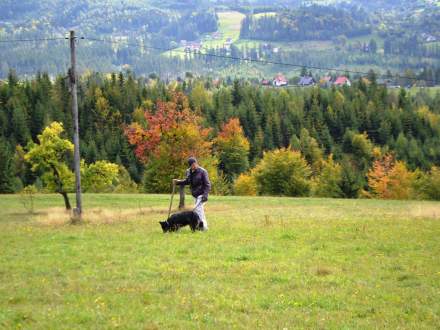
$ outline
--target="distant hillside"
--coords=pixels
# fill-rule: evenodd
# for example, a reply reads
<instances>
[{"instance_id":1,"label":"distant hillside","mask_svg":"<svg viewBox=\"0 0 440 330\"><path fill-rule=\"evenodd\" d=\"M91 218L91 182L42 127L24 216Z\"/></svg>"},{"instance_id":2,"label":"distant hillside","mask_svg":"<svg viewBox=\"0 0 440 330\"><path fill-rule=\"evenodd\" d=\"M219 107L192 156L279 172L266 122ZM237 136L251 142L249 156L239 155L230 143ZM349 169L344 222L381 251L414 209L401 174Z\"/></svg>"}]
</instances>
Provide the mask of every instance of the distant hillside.
<instances>
[{"instance_id":1,"label":"distant hillside","mask_svg":"<svg viewBox=\"0 0 440 330\"><path fill-rule=\"evenodd\" d=\"M344 35L348 37L353 37L371 34L370 20L368 15L365 11L354 8L350 10L346 10L329 7L317 6L311 6L289 11L283 11L273 15L266 15L257 17L253 16L248 16L242 24L241 37L252 39L278 41L326 40L333 38L339 35Z\"/></svg>"},{"instance_id":2,"label":"distant hillside","mask_svg":"<svg viewBox=\"0 0 440 330\"><path fill-rule=\"evenodd\" d=\"M0 4L0 40L64 37L70 29L76 30L78 35L110 40L114 43L102 43L83 40L78 44L79 71L117 71L129 69L145 76L153 72L165 78L185 75L186 71L217 76L233 75L260 78L290 69L285 67L221 60L221 56L248 57L255 59L294 63L298 65L333 67L348 69L368 70L372 68L383 73L389 70L402 72L407 69L413 69L417 75L422 69L436 69L440 64L440 8L435 1L411 0L317 0L313 1L291 0L80 0L73 1L60 0L2 0ZM33 74L38 71L46 71L52 74L65 72L69 62L68 44L63 40L49 42L0 44L0 78L4 78L12 68L20 75ZM201 51L216 54L218 58L206 58L193 53ZM173 52L155 51L151 49L173 49ZM292 75L298 72L283 72Z\"/></svg>"}]
</instances>

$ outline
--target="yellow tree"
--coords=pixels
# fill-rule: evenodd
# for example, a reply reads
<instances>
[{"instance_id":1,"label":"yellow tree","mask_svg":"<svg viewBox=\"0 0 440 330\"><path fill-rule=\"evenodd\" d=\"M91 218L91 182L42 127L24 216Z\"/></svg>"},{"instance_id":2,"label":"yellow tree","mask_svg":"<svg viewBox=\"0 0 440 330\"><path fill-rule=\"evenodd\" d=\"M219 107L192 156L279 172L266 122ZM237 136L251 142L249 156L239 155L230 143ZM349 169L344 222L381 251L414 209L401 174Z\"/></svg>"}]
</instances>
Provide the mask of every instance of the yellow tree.
<instances>
[{"instance_id":1,"label":"yellow tree","mask_svg":"<svg viewBox=\"0 0 440 330\"><path fill-rule=\"evenodd\" d=\"M23 158L31 164L32 171L42 173L42 178L49 189L62 195L67 210L71 210L71 205L67 194L73 183L73 174L66 161L66 155L73 152L74 145L68 140L61 137L64 130L62 123L54 122L44 129L42 134L38 135L39 144L31 143L28 146L28 151Z\"/></svg>"},{"instance_id":2,"label":"yellow tree","mask_svg":"<svg viewBox=\"0 0 440 330\"><path fill-rule=\"evenodd\" d=\"M119 172L119 165L105 161L98 161L92 164L88 165L82 160L81 165L82 184L85 192L109 192L113 187L113 183L117 180Z\"/></svg>"},{"instance_id":3,"label":"yellow tree","mask_svg":"<svg viewBox=\"0 0 440 330\"><path fill-rule=\"evenodd\" d=\"M342 197L343 194L340 187L342 180L342 168L340 164L336 163L333 159L333 155L330 155L327 160L322 160L319 167L321 172L313 179L313 195L320 197L331 197L335 198Z\"/></svg>"},{"instance_id":4,"label":"yellow tree","mask_svg":"<svg viewBox=\"0 0 440 330\"><path fill-rule=\"evenodd\" d=\"M249 166L249 161L248 161L250 146L249 142L245 136L238 118L231 118L227 123L223 125L215 141L215 146L219 156L220 163L220 167L224 172L229 180L232 181L234 177L246 171Z\"/></svg>"},{"instance_id":5,"label":"yellow tree","mask_svg":"<svg viewBox=\"0 0 440 330\"><path fill-rule=\"evenodd\" d=\"M27 146L28 151L24 156L25 161L31 164L32 171L39 173L48 190L62 195L67 210L71 210L71 206L67 192L72 192L74 178L73 173L68 164L67 160L67 156L73 154L73 144L68 140L62 137L64 130L63 125L58 122L54 122L43 130L42 134L38 135L38 143L31 143ZM99 161L93 164L88 165L81 161L81 174L83 182L83 189L86 191L92 191L97 192L106 191L118 177L118 165L110 163L106 161Z\"/></svg>"},{"instance_id":6,"label":"yellow tree","mask_svg":"<svg viewBox=\"0 0 440 330\"><path fill-rule=\"evenodd\" d=\"M240 174L238 178L235 180L234 185L234 194L240 196L253 196L257 195L257 185L254 176L253 176L249 174Z\"/></svg>"},{"instance_id":7,"label":"yellow tree","mask_svg":"<svg viewBox=\"0 0 440 330\"><path fill-rule=\"evenodd\" d=\"M388 154L381 159L376 160L368 173L368 184L371 190L372 196L383 199L409 199L412 193L413 173L408 170L404 162L400 161L396 161L392 155Z\"/></svg>"},{"instance_id":8,"label":"yellow tree","mask_svg":"<svg viewBox=\"0 0 440 330\"><path fill-rule=\"evenodd\" d=\"M265 153L262 160L257 165L252 172L256 181L259 193L269 195L304 196L308 196L310 189L310 179L312 172L310 167L300 152L282 148Z\"/></svg>"},{"instance_id":9,"label":"yellow tree","mask_svg":"<svg viewBox=\"0 0 440 330\"><path fill-rule=\"evenodd\" d=\"M393 199L405 200L411 198L412 194L413 179L414 177L413 173L408 170L404 162L398 160L390 171L388 176L389 180L388 187L389 185L390 197Z\"/></svg>"}]
</instances>

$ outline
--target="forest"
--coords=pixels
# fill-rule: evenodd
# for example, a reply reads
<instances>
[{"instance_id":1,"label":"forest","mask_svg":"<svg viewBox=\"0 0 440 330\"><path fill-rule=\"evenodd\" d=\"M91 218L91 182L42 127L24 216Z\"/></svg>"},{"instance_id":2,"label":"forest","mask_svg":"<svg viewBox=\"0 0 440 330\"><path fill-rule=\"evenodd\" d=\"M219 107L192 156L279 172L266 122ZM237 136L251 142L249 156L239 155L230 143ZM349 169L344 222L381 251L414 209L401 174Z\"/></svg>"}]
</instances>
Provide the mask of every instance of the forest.
<instances>
[{"instance_id":1,"label":"forest","mask_svg":"<svg viewBox=\"0 0 440 330\"><path fill-rule=\"evenodd\" d=\"M40 1L42 2L30 1L22 2L8 1L0 3L0 40L62 38L67 35L70 29L75 29L80 36L118 41L121 45L109 44L83 43L79 57L82 64L82 70L91 69L99 71L109 71L127 65L143 64L137 67L137 72L152 72L158 61L171 71L175 70L175 61L162 58L160 51L155 53L155 59L145 61L145 50L140 46L135 49L128 47L127 43L163 48L175 48L181 40L197 40L204 34L218 30L218 18L214 10L197 1L180 2L180 6L173 1L154 2L132 1L94 1L84 0L72 2L53 0ZM67 48L63 40L51 40L32 43L16 43L0 44L1 59L0 64L0 77L6 77L9 69L14 69L20 76L33 74L40 69L55 75L66 68Z\"/></svg>"},{"instance_id":2,"label":"forest","mask_svg":"<svg viewBox=\"0 0 440 330\"><path fill-rule=\"evenodd\" d=\"M275 41L293 41L316 40L330 40L333 36L344 35L347 37L356 37L370 34L371 30L369 16L364 10L353 7L347 10L323 6L312 6L289 11L282 11L274 15L264 15L258 18L253 18L253 16L247 16L242 25L240 37L244 38Z\"/></svg>"},{"instance_id":3,"label":"forest","mask_svg":"<svg viewBox=\"0 0 440 330\"><path fill-rule=\"evenodd\" d=\"M171 179L185 174L185 158L194 154L209 171L216 194L233 194L343 197L347 198L370 197L402 199L415 198L439 199L440 181L440 94L428 94L422 90L416 95L408 94L405 89L391 90L376 83L375 75L355 81L352 87L336 88L279 89L257 86L245 80L228 80L218 81L196 78L189 74L183 79L166 83L154 77L140 78L129 72L107 75L92 73L82 77L79 88L79 105L81 152L85 177L93 177L92 173L101 173L106 180L96 183L90 181L86 191L128 192L169 192ZM72 191L72 159L70 143L72 132L70 94L66 79L61 76L52 81L47 74L39 74L34 80L19 80L12 71L0 87L0 192L17 192L29 186L41 191L58 191L56 178L62 177L65 191ZM54 145L62 145L55 164L65 164L54 172L47 158L43 166L41 152L48 154Z\"/></svg>"}]
</instances>

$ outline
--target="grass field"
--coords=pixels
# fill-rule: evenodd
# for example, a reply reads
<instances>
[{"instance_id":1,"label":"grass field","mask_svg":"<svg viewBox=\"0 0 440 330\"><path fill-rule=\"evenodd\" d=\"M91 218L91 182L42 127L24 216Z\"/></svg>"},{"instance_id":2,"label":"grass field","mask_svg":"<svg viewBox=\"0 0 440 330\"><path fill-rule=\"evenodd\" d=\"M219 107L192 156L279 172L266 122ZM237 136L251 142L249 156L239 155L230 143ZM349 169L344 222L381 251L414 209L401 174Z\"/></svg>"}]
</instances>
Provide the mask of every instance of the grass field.
<instances>
[{"instance_id":1,"label":"grass field","mask_svg":"<svg viewBox=\"0 0 440 330\"><path fill-rule=\"evenodd\" d=\"M438 329L440 319L440 203L430 202L223 197L212 197L206 207L210 229L207 233L191 233L187 228L176 234L163 234L157 222L165 217L169 195L97 195L84 195L86 225L69 225L61 208L62 198L54 195L40 195L36 197L34 215L27 214L19 196L0 196L0 328L72 329L95 328L161 329L172 328L184 329L203 328L228 329L236 328L289 329L299 328L352 329L382 328L397 329Z\"/></svg>"},{"instance_id":2,"label":"grass field","mask_svg":"<svg viewBox=\"0 0 440 330\"><path fill-rule=\"evenodd\" d=\"M240 35L241 23L245 16L245 15L239 12L235 11L226 11L218 13L219 21L219 27L218 31L223 34L222 40L210 41L215 44L210 45L209 42L206 42L206 46L209 47L209 46L213 47L217 46L214 42L221 42L217 45L221 47L228 37L234 41L238 41Z\"/></svg>"},{"instance_id":3,"label":"grass field","mask_svg":"<svg viewBox=\"0 0 440 330\"><path fill-rule=\"evenodd\" d=\"M423 88L417 87L413 87L409 89L409 93L414 96L421 92L424 93L426 93L432 97L434 97L438 94L440 94L440 86L437 86L433 87L427 87Z\"/></svg>"},{"instance_id":4,"label":"grass field","mask_svg":"<svg viewBox=\"0 0 440 330\"><path fill-rule=\"evenodd\" d=\"M253 15L253 17L257 18L266 17L264 16L270 17L274 16L278 13L274 12L261 12L263 13L258 13Z\"/></svg>"},{"instance_id":5,"label":"grass field","mask_svg":"<svg viewBox=\"0 0 440 330\"><path fill-rule=\"evenodd\" d=\"M235 11L223 11L217 13L219 20L219 25L218 30L221 34L221 38L217 39L203 40L203 44L202 48L205 50L218 47L222 48L224 44L229 37L234 43L238 40L240 36L241 23L245 16L245 15L239 12ZM185 50L183 46L175 49L177 52L171 52L173 56L179 55L178 56L184 57L184 53L178 53ZM170 57L170 53L169 51L163 54Z\"/></svg>"}]
</instances>

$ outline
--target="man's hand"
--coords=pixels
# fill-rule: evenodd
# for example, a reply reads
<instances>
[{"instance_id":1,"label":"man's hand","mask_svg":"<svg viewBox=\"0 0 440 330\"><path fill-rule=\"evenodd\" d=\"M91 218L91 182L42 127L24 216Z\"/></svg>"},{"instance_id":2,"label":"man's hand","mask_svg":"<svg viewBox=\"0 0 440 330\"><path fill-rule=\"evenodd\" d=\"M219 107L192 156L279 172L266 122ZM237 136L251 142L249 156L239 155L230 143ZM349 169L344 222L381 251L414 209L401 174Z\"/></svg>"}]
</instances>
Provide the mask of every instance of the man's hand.
<instances>
[{"instance_id":1,"label":"man's hand","mask_svg":"<svg viewBox=\"0 0 440 330\"><path fill-rule=\"evenodd\" d=\"M172 181L174 186L175 185L176 185L178 181L178 179L173 179Z\"/></svg>"},{"instance_id":2,"label":"man's hand","mask_svg":"<svg viewBox=\"0 0 440 330\"><path fill-rule=\"evenodd\" d=\"M203 202L207 202L208 200L208 196L202 196L201 202L202 201Z\"/></svg>"}]
</instances>

